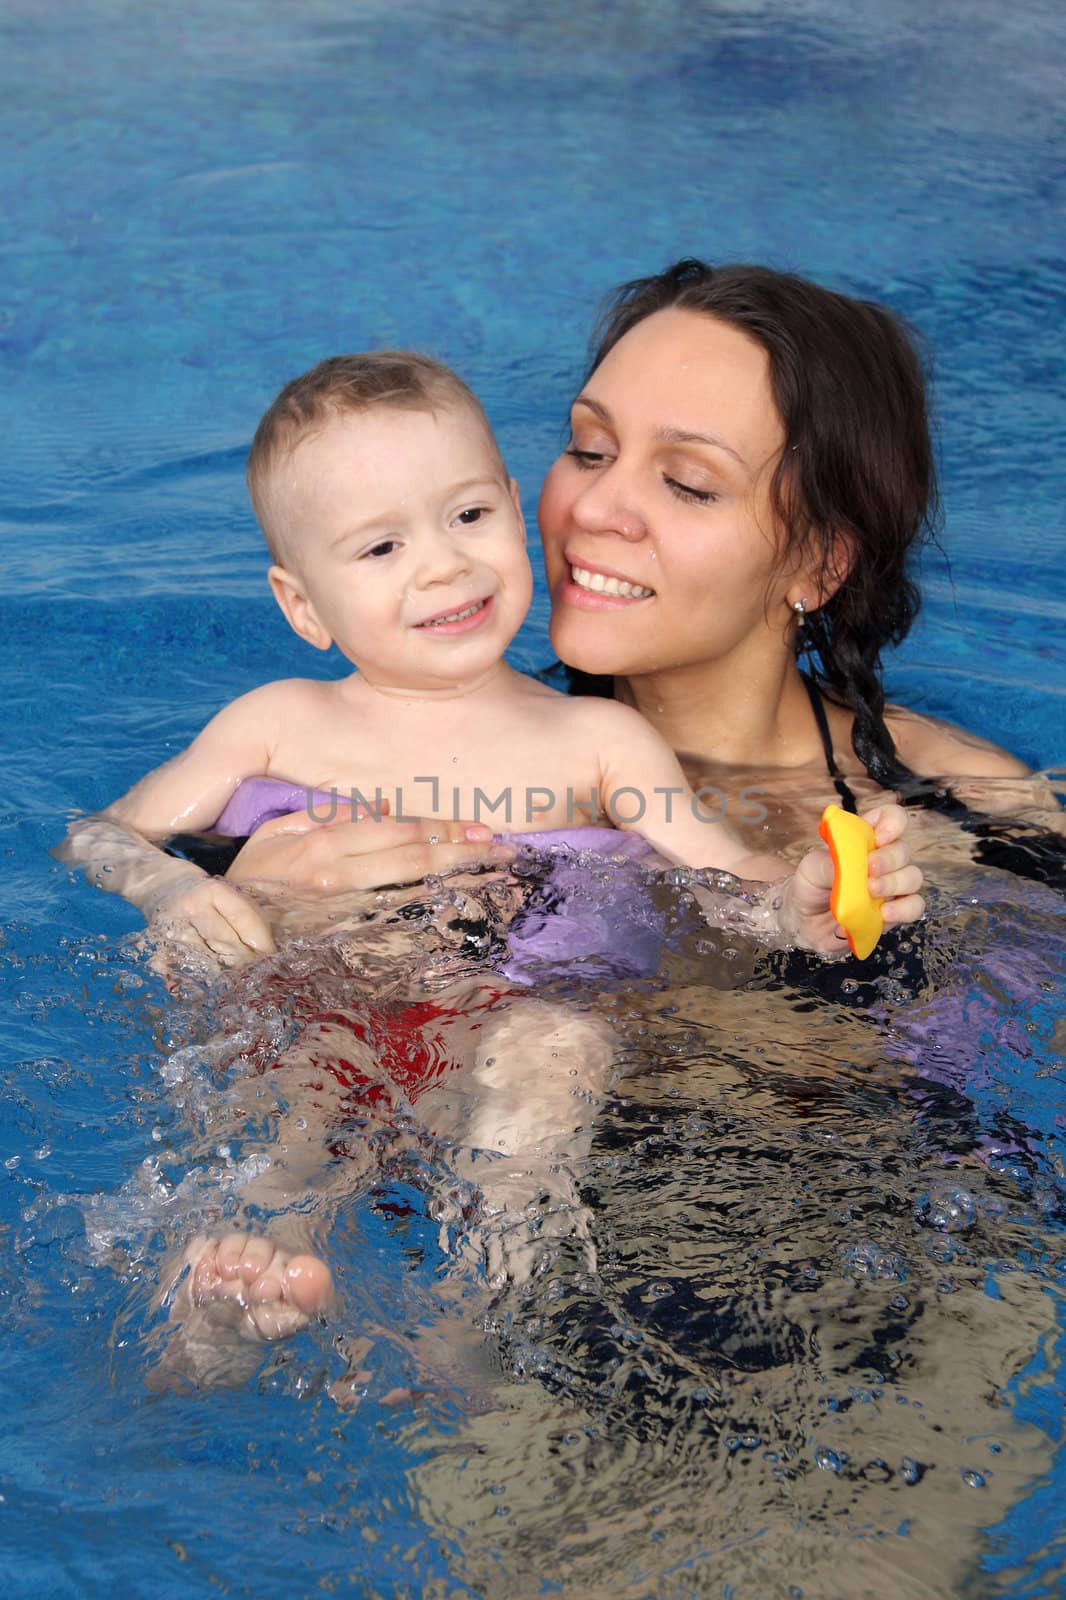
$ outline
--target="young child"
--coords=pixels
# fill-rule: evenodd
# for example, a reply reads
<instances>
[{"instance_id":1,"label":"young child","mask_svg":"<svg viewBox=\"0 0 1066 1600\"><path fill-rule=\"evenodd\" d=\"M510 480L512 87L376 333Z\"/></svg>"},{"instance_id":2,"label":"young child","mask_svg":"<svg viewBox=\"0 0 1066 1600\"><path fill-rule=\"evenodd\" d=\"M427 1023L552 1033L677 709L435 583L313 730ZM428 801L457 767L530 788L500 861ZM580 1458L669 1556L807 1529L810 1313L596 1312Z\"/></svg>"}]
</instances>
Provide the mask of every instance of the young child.
<instances>
[{"instance_id":1,"label":"young child","mask_svg":"<svg viewBox=\"0 0 1066 1600\"><path fill-rule=\"evenodd\" d=\"M694 867L720 868L745 878L784 879L767 899L766 924L777 935L824 951L841 949L828 904L833 870L824 846L811 850L791 876L784 860L750 854L726 826L701 814L672 750L636 711L610 700L569 698L510 668L502 657L527 614L533 585L520 502L479 403L453 372L418 355L384 352L330 359L284 388L259 425L248 462L250 493L274 561L268 581L292 629L318 650L335 643L358 670L338 681L284 680L260 687L221 710L187 750L144 778L102 815L74 826L65 855L152 915L179 896L182 914L217 949L256 946L258 913L239 891L166 856L151 841L212 828L244 780L273 778L307 790L385 798L423 816L476 818L488 805L496 832L534 832L604 822L639 831L666 859ZM478 1098L473 1127L447 1128L448 1105L437 1106L433 1124L463 1146L498 1153L481 1185L495 1214L519 1215L574 1157L591 1115L587 1103L609 1076L611 1052L603 1033L532 996L515 1001L498 989L479 1007L500 1010L469 1045ZM185 1360L200 1342L213 1362L223 1312L247 1338L275 1337L299 1325L329 1300L330 1271L288 1228L284 1244L241 1232L189 1244L175 1279L175 1315L185 1326ZM320 1070L324 1054L353 1056L352 1029L344 1026L338 1039L306 1038L269 1074L269 1087L290 1109L278 1129L277 1155L246 1201L264 1205L311 1182L329 1141L331 1072ZM892 924L920 915L919 875L902 840L904 812L886 804L873 814L878 848L870 856L870 882ZM306 1114L308 1071L314 1076L316 1115Z\"/></svg>"},{"instance_id":2,"label":"young child","mask_svg":"<svg viewBox=\"0 0 1066 1600\"><path fill-rule=\"evenodd\" d=\"M568 697L509 667L502 657L527 614L533 583L519 498L477 399L454 373L423 356L388 351L329 359L287 386L261 420L247 465L250 493L273 560L268 581L292 629L318 650L336 644L358 671L335 682L293 679L267 684L225 707L184 752L151 773L98 817L75 825L65 854L151 915L165 903L168 883L181 886L181 913L214 947L256 943L256 912L239 891L149 847L152 840L213 827L243 779L266 776L312 791L361 796L443 821L489 817L498 834L604 824L640 832L668 861L779 882L767 907L767 931L824 953L841 949L828 903L833 871L824 845L809 851L793 874L780 858L751 854L726 826L701 812L673 752L638 712L615 701ZM886 924L920 916L920 871L909 862L902 809L885 804L872 814L878 847L869 857L870 890L883 899ZM581 572L593 588L611 577Z\"/></svg>"}]
</instances>

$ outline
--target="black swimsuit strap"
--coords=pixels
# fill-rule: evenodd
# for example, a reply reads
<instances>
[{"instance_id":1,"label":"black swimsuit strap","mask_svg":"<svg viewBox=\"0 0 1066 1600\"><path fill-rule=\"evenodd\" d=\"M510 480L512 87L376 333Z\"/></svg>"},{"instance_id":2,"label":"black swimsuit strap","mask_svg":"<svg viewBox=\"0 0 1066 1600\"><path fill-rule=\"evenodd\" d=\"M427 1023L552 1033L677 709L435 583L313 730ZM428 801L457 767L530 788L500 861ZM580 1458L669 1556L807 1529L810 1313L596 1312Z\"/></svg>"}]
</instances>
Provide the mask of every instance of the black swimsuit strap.
<instances>
[{"instance_id":1,"label":"black swimsuit strap","mask_svg":"<svg viewBox=\"0 0 1066 1600\"><path fill-rule=\"evenodd\" d=\"M837 766L834 758L831 734L821 693L811 674L801 671L800 675L806 689L823 747L827 769L837 791L843 810L853 813L857 813L857 804L853 792Z\"/></svg>"}]
</instances>

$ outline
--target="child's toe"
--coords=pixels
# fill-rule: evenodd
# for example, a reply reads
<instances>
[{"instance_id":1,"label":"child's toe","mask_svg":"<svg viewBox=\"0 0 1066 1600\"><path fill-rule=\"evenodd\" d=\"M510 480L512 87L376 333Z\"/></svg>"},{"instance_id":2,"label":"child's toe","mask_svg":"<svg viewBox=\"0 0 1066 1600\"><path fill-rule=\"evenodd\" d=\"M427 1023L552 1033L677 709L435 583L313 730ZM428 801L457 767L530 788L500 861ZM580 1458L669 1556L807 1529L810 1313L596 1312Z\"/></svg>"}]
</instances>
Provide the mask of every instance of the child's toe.
<instances>
[{"instance_id":1,"label":"child's toe","mask_svg":"<svg viewBox=\"0 0 1066 1600\"><path fill-rule=\"evenodd\" d=\"M323 1309L328 1302L332 1293L332 1278L326 1263L311 1255L297 1255L289 1263L285 1277L289 1297L294 1304L309 1315Z\"/></svg>"}]
</instances>

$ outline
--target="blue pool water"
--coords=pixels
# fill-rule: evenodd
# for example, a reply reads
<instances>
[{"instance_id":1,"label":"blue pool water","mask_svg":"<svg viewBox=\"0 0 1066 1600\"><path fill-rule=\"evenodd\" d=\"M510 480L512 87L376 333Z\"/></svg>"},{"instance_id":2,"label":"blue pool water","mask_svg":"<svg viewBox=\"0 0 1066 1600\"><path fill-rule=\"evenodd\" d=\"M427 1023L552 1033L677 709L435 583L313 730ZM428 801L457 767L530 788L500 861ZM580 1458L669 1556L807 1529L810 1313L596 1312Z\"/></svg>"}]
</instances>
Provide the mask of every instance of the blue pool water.
<instances>
[{"instance_id":1,"label":"blue pool water","mask_svg":"<svg viewBox=\"0 0 1066 1600\"><path fill-rule=\"evenodd\" d=\"M46 856L72 808L95 809L182 745L221 703L269 677L318 671L272 605L242 476L254 421L282 381L328 352L388 343L420 346L454 363L482 396L532 514L602 292L684 253L764 260L891 303L915 321L934 349L948 553L928 557L923 620L887 667L890 691L910 705L966 723L1048 770L1066 762L1062 657L1066 394L1061 193L1063 14L1051 1L845 4L840 0L499 4L464 11L437 0L117 4L11 0L2 19L4 290L0 307L5 748L2 1086L0 1553L11 1594L347 1593L361 1595L1060 1595L1064 1589L1061 897L992 869L945 868L928 937L941 981L900 1003L872 1062L840 997L813 1008L759 980L744 994L676 950L666 1016L620 1019L629 1076L603 1117L583 1178L598 1213L598 1273L573 1260L553 1289L504 1299L472 1355L429 1380L412 1352L443 1315L432 1150L401 1150L339 1208L328 1239L344 1306L337 1324L304 1335L241 1388L187 1398L150 1391L161 1323L150 1290L168 1246L222 1209L239 1151L221 1156L197 1096L217 1090L202 1051L236 1024L203 996L172 1001L145 965L131 910L74 882ZM363 1336L373 1377L357 1410L340 1412L323 1387ZM520 666L547 660L543 599L515 651ZM422 1381L423 1399L390 1407L388 1390ZM201 1065L161 1072L187 1046Z\"/></svg>"}]
</instances>

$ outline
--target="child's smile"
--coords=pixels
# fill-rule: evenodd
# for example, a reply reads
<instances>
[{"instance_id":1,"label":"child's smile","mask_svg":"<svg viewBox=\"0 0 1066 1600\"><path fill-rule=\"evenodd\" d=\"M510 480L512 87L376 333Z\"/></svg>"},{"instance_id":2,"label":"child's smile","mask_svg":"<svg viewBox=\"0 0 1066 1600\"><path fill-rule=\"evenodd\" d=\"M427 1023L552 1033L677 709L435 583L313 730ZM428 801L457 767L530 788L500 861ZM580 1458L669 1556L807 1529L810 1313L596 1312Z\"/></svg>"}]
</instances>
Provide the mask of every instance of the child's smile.
<instances>
[{"instance_id":1,"label":"child's smile","mask_svg":"<svg viewBox=\"0 0 1066 1600\"><path fill-rule=\"evenodd\" d=\"M414 625L418 628L440 634L454 635L473 631L484 623L490 617L494 602L491 596L474 602L460 610L436 615Z\"/></svg>"}]
</instances>

